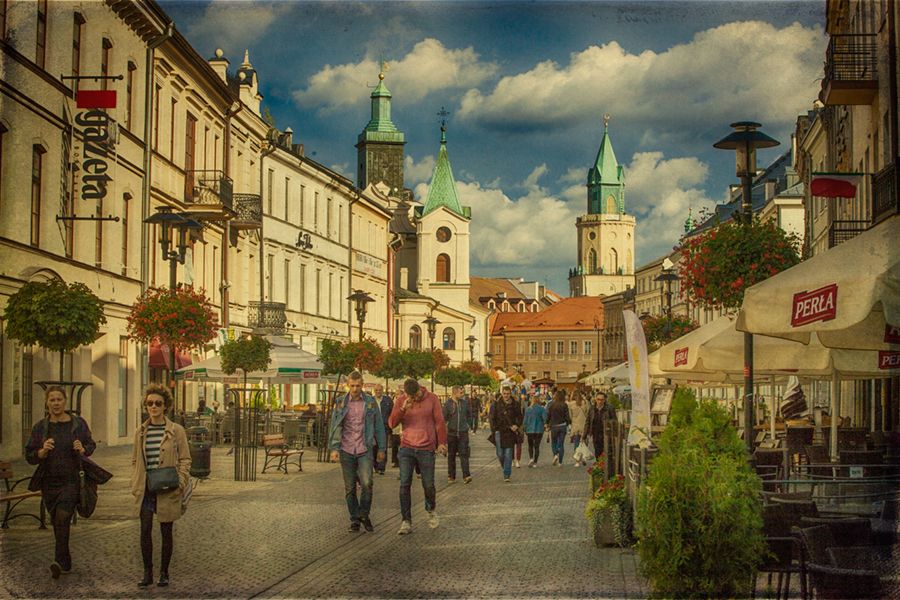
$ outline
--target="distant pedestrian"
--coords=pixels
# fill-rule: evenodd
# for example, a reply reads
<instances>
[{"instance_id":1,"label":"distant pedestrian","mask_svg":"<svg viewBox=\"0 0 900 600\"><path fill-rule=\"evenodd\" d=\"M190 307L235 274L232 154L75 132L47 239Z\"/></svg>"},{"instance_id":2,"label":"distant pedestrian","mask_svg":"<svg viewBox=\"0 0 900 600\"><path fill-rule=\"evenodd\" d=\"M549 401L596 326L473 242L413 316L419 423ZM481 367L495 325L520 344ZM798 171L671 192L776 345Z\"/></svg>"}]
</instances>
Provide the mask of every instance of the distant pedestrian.
<instances>
[{"instance_id":1,"label":"distant pedestrian","mask_svg":"<svg viewBox=\"0 0 900 600\"><path fill-rule=\"evenodd\" d=\"M86 421L81 417L66 410L67 396L63 387L51 384L45 391L45 405L49 414L34 425L24 453L29 464L38 465L29 486L32 491L40 490L43 503L49 513L55 537L55 557L50 566L51 576L57 580L62 573L71 573L72 559L69 547L71 521L79 500L80 486L81 456L91 456L96 446Z\"/></svg>"},{"instance_id":2,"label":"distant pedestrian","mask_svg":"<svg viewBox=\"0 0 900 600\"><path fill-rule=\"evenodd\" d=\"M533 395L531 404L526 410L524 414L524 427L525 433L528 439L529 467L536 468L539 459L541 439L546 429L547 415L546 409L539 403L540 395Z\"/></svg>"},{"instance_id":3,"label":"distant pedestrian","mask_svg":"<svg viewBox=\"0 0 900 600\"><path fill-rule=\"evenodd\" d=\"M520 468L520 462L522 453L522 449L525 438L523 428L520 427L517 433L514 458L514 465L516 468ZM523 415L527 405L524 392L520 396L514 397L516 402L519 406L519 410Z\"/></svg>"},{"instance_id":4,"label":"distant pedestrian","mask_svg":"<svg viewBox=\"0 0 900 600\"><path fill-rule=\"evenodd\" d=\"M457 385L452 387L452 396L443 404L442 413L447 428L448 444L448 483L454 483L456 479L456 456L459 456L464 483L468 484L472 481L469 464L470 449L469 438L469 427L471 416L469 405L462 386Z\"/></svg>"},{"instance_id":5,"label":"distant pedestrian","mask_svg":"<svg viewBox=\"0 0 900 600\"><path fill-rule=\"evenodd\" d=\"M568 407L565 400L566 394L564 390L556 390L553 401L547 406L547 424L551 439L551 449L554 456L553 465L563 466L564 446L566 432L571 420Z\"/></svg>"},{"instance_id":6,"label":"distant pedestrian","mask_svg":"<svg viewBox=\"0 0 900 600\"><path fill-rule=\"evenodd\" d=\"M421 475L429 526L433 529L438 526L439 521L435 511L436 505L436 490L434 480L436 447L445 457L447 453L447 431L443 417L440 401L434 393L428 391L414 379L407 379L404 384L404 394L396 399L390 421L391 427L402 423L403 429L399 454L401 483L400 488L400 499L402 522L398 533L402 535L411 533L411 485L415 466L419 467Z\"/></svg>"},{"instance_id":7,"label":"distant pedestrian","mask_svg":"<svg viewBox=\"0 0 900 600\"><path fill-rule=\"evenodd\" d=\"M615 410L607 400L607 394L604 392L599 392L594 398L594 403L590 410L587 421L586 430L586 435L590 435L593 443L594 453L596 457L600 457L604 452L604 439L605 423L608 421L616 421L616 415Z\"/></svg>"},{"instance_id":8,"label":"distant pedestrian","mask_svg":"<svg viewBox=\"0 0 900 600\"><path fill-rule=\"evenodd\" d=\"M513 397L509 386L504 386L501 391L501 401L496 404L492 419L492 429L496 432L498 440L497 445L502 458L504 481L510 482L513 452L523 425L523 415L519 402Z\"/></svg>"},{"instance_id":9,"label":"distant pedestrian","mask_svg":"<svg viewBox=\"0 0 900 600\"><path fill-rule=\"evenodd\" d=\"M499 432L497 432L494 426L494 414L500 402L502 396L500 392L497 392L491 400L486 412L487 412L487 422L490 428L492 442L495 446L495 450L498 461L501 468L504 466L504 461L499 440Z\"/></svg>"},{"instance_id":10,"label":"distant pedestrian","mask_svg":"<svg viewBox=\"0 0 900 600\"><path fill-rule=\"evenodd\" d=\"M577 389L572 392L572 398L568 403L571 420L571 427L573 450L577 448L584 434L589 406L588 402L584 399L580 390ZM579 466L586 465L585 461L581 460L579 456L574 462L574 466Z\"/></svg>"},{"instance_id":11,"label":"distant pedestrian","mask_svg":"<svg viewBox=\"0 0 900 600\"><path fill-rule=\"evenodd\" d=\"M389 419L393 409L393 399L384 394L384 387L380 384L375 384L373 391L373 397L382 415L386 436L390 430L388 426ZM376 462L374 468L375 472L381 475L385 474L387 460L386 456L387 452L387 444L391 444L389 439L386 446L382 448L376 444L375 450L376 454L380 451L386 458ZM396 457L396 449L394 452Z\"/></svg>"},{"instance_id":12,"label":"distant pedestrian","mask_svg":"<svg viewBox=\"0 0 900 600\"><path fill-rule=\"evenodd\" d=\"M373 397L363 393L363 376L359 371L352 371L347 378L349 393L337 399L330 426L329 446L331 462L340 461L345 489L345 497L351 521L349 532L359 532L362 525L368 533L375 531L370 519L373 484L373 461L385 461L385 453L382 449L373 457L375 447L386 448L386 437L383 418ZM357 495L357 480L362 491Z\"/></svg>"},{"instance_id":13,"label":"distant pedestrian","mask_svg":"<svg viewBox=\"0 0 900 600\"><path fill-rule=\"evenodd\" d=\"M473 434L478 430L480 424L481 402L477 393L473 390L469 398L469 406L471 418L470 428Z\"/></svg>"},{"instance_id":14,"label":"distant pedestrian","mask_svg":"<svg viewBox=\"0 0 900 600\"><path fill-rule=\"evenodd\" d=\"M135 498L134 515L140 517L140 544L145 575L137 585L145 588L153 583L153 552L152 531L154 513L159 521L162 541L160 571L157 587L164 587L170 583L169 568L173 550L173 523L182 516L184 490L189 487L191 458L185 429L167 418L165 413L172 408L174 401L168 389L164 385L152 383L144 391L142 404L150 417L135 430L133 445L131 487ZM149 490L148 471L174 467L177 473L178 487L155 491Z\"/></svg>"}]
</instances>

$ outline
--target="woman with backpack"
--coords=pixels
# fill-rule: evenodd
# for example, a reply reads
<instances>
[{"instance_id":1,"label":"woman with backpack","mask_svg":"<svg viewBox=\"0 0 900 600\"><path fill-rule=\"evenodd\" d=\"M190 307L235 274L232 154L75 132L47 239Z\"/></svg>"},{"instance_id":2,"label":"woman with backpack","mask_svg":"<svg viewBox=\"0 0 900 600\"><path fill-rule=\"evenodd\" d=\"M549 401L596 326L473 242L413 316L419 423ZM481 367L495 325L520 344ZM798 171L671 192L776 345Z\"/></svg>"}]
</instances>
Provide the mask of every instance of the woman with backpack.
<instances>
[{"instance_id":1,"label":"woman with backpack","mask_svg":"<svg viewBox=\"0 0 900 600\"><path fill-rule=\"evenodd\" d=\"M568 427L571 423L571 419L566 401L566 392L563 390L557 390L552 401L547 408L547 429L550 434L551 444L551 449L554 457L553 461L553 465L563 466L564 446L566 432Z\"/></svg>"}]
</instances>

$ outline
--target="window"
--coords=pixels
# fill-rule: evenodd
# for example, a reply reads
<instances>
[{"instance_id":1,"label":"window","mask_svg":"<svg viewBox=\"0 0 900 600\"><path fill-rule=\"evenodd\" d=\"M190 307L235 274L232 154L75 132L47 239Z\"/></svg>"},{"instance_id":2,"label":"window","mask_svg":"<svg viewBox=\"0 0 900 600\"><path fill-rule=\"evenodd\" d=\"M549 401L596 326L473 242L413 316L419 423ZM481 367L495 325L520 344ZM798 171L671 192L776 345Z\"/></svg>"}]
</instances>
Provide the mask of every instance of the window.
<instances>
[{"instance_id":1,"label":"window","mask_svg":"<svg viewBox=\"0 0 900 600\"><path fill-rule=\"evenodd\" d=\"M31 210L30 242L32 246L38 247L40 241L41 198L42 160L43 154L47 151L41 146L37 144L33 145L32 163Z\"/></svg>"},{"instance_id":2,"label":"window","mask_svg":"<svg viewBox=\"0 0 900 600\"><path fill-rule=\"evenodd\" d=\"M592 341L588 340L587 340L583 342L583 345L584 355L588 355L592 354Z\"/></svg>"},{"instance_id":3,"label":"window","mask_svg":"<svg viewBox=\"0 0 900 600\"><path fill-rule=\"evenodd\" d=\"M270 169L267 176L267 214L272 215L274 214L273 209L273 187L274 171Z\"/></svg>"},{"instance_id":4,"label":"window","mask_svg":"<svg viewBox=\"0 0 900 600\"><path fill-rule=\"evenodd\" d=\"M315 308L316 314L321 314L321 269L317 269L316 272L315 290L316 296L316 303Z\"/></svg>"},{"instance_id":5,"label":"window","mask_svg":"<svg viewBox=\"0 0 900 600\"><path fill-rule=\"evenodd\" d=\"M409 347L413 349L421 349L422 345L422 331L416 324L410 328L409 333Z\"/></svg>"},{"instance_id":6,"label":"window","mask_svg":"<svg viewBox=\"0 0 900 600\"><path fill-rule=\"evenodd\" d=\"M525 342L523 341L519 341L515 344L517 344L517 355L521 355L525 354Z\"/></svg>"},{"instance_id":7,"label":"window","mask_svg":"<svg viewBox=\"0 0 900 600\"><path fill-rule=\"evenodd\" d=\"M195 162L196 142L196 126L197 120L188 112L186 115L185 138L185 158L184 165L185 175L186 197L193 199L194 193Z\"/></svg>"},{"instance_id":8,"label":"window","mask_svg":"<svg viewBox=\"0 0 900 600\"><path fill-rule=\"evenodd\" d=\"M80 76L81 37L82 39L82 26L85 21L84 17L79 13L75 11L73 19L73 42L72 65L72 77ZM75 79L71 84L72 89L77 92L79 80Z\"/></svg>"},{"instance_id":9,"label":"window","mask_svg":"<svg viewBox=\"0 0 900 600\"><path fill-rule=\"evenodd\" d=\"M446 254L442 254L437 257L436 266L436 282L450 282L450 257Z\"/></svg>"},{"instance_id":10,"label":"window","mask_svg":"<svg viewBox=\"0 0 900 600\"><path fill-rule=\"evenodd\" d=\"M177 100L173 98L171 100L170 125L170 147L169 157L174 163L174 150L175 130L176 114Z\"/></svg>"},{"instance_id":11,"label":"window","mask_svg":"<svg viewBox=\"0 0 900 600\"><path fill-rule=\"evenodd\" d=\"M333 273L328 273L328 316L331 317L333 316L334 301L334 296Z\"/></svg>"},{"instance_id":12,"label":"window","mask_svg":"<svg viewBox=\"0 0 900 600\"><path fill-rule=\"evenodd\" d=\"M561 355L565 354L565 343L562 341L557 341L556 344L556 353L557 355Z\"/></svg>"},{"instance_id":13,"label":"window","mask_svg":"<svg viewBox=\"0 0 900 600\"><path fill-rule=\"evenodd\" d=\"M101 53L100 76L109 76L110 57L112 45L111 41L103 37L101 47ZM108 80L106 79L101 79L101 89L105 90L109 89Z\"/></svg>"},{"instance_id":14,"label":"window","mask_svg":"<svg viewBox=\"0 0 900 600\"><path fill-rule=\"evenodd\" d=\"M215 134L214 138L213 149L213 170L218 170L218 156L219 136Z\"/></svg>"},{"instance_id":15,"label":"window","mask_svg":"<svg viewBox=\"0 0 900 600\"><path fill-rule=\"evenodd\" d=\"M537 355L538 353L538 342L536 341L533 341L529 342L529 353L532 355Z\"/></svg>"},{"instance_id":16,"label":"window","mask_svg":"<svg viewBox=\"0 0 900 600\"><path fill-rule=\"evenodd\" d=\"M128 356L129 343L127 337L120 337L118 366L119 370L118 377L119 388L118 401L118 436L121 437L128 435L127 411L128 385L129 381Z\"/></svg>"},{"instance_id":17,"label":"window","mask_svg":"<svg viewBox=\"0 0 900 600\"><path fill-rule=\"evenodd\" d=\"M331 237L332 233L332 213L333 199L328 197L327 202L326 225L326 236Z\"/></svg>"},{"instance_id":18,"label":"window","mask_svg":"<svg viewBox=\"0 0 900 600\"><path fill-rule=\"evenodd\" d=\"M286 308L290 308L290 298L291 300L290 291L291 289L290 272L291 265L289 260L284 260L284 300Z\"/></svg>"},{"instance_id":19,"label":"window","mask_svg":"<svg viewBox=\"0 0 900 600\"><path fill-rule=\"evenodd\" d=\"M130 131L132 130L133 122L133 86L134 74L137 68L136 64L130 61L127 63L126 84L125 126Z\"/></svg>"},{"instance_id":20,"label":"window","mask_svg":"<svg viewBox=\"0 0 900 600\"><path fill-rule=\"evenodd\" d=\"M300 227L303 227L304 221L304 216L305 194L305 185L301 184L300 189L299 223Z\"/></svg>"},{"instance_id":21,"label":"window","mask_svg":"<svg viewBox=\"0 0 900 600\"><path fill-rule=\"evenodd\" d=\"M102 266L103 252L103 225L104 221L97 219L95 223L95 266L100 267ZM95 215L98 217L102 217L104 208L102 198L96 198L96 204Z\"/></svg>"},{"instance_id":22,"label":"window","mask_svg":"<svg viewBox=\"0 0 900 600\"><path fill-rule=\"evenodd\" d=\"M0 38L5 40L6 36L6 24L7 4L7 0L0 0Z\"/></svg>"},{"instance_id":23,"label":"window","mask_svg":"<svg viewBox=\"0 0 900 600\"><path fill-rule=\"evenodd\" d=\"M609 274L616 274L618 270L618 257L617 253L615 249L610 249L608 254L609 260Z\"/></svg>"},{"instance_id":24,"label":"window","mask_svg":"<svg viewBox=\"0 0 900 600\"><path fill-rule=\"evenodd\" d=\"M267 271L267 292L266 300L270 301L274 301L274 295L273 291L274 285L274 255L267 255L266 269Z\"/></svg>"},{"instance_id":25,"label":"window","mask_svg":"<svg viewBox=\"0 0 900 600\"><path fill-rule=\"evenodd\" d=\"M299 283L300 299L300 304L299 309L301 312L305 310L306 279L306 266L302 264L300 266L300 279Z\"/></svg>"},{"instance_id":26,"label":"window","mask_svg":"<svg viewBox=\"0 0 900 600\"><path fill-rule=\"evenodd\" d=\"M597 255L595 249L591 248L588 254L588 274L595 274L597 271Z\"/></svg>"},{"instance_id":27,"label":"window","mask_svg":"<svg viewBox=\"0 0 900 600\"><path fill-rule=\"evenodd\" d=\"M442 335L443 343L443 350L455 350L456 348L455 342L456 342L455 330L451 328L445 328Z\"/></svg>"},{"instance_id":28,"label":"window","mask_svg":"<svg viewBox=\"0 0 900 600\"><path fill-rule=\"evenodd\" d=\"M551 342L549 341L543 341L543 354L548 355L551 353Z\"/></svg>"},{"instance_id":29,"label":"window","mask_svg":"<svg viewBox=\"0 0 900 600\"><path fill-rule=\"evenodd\" d=\"M37 0L37 29L36 50L35 61L38 66L43 69L45 65L46 43L47 14L48 6L48 0Z\"/></svg>"},{"instance_id":30,"label":"window","mask_svg":"<svg viewBox=\"0 0 900 600\"><path fill-rule=\"evenodd\" d=\"M318 213L319 203L318 201L319 197L319 193L317 190L314 194L314 204L313 211L314 209L313 220L313 231L318 232Z\"/></svg>"},{"instance_id":31,"label":"window","mask_svg":"<svg viewBox=\"0 0 900 600\"><path fill-rule=\"evenodd\" d=\"M154 138L153 146L158 152L159 146L159 134L160 102L160 98L161 86L157 85L155 86L154 101L154 112L153 116Z\"/></svg>"},{"instance_id":32,"label":"window","mask_svg":"<svg viewBox=\"0 0 900 600\"><path fill-rule=\"evenodd\" d=\"M284 198L284 220L289 222L290 214L290 178L285 177Z\"/></svg>"},{"instance_id":33,"label":"window","mask_svg":"<svg viewBox=\"0 0 900 600\"><path fill-rule=\"evenodd\" d=\"M8 131L6 127L0 122L0 198L2 198L2 188L3 174L2 170L3 160L3 142L4 134ZM4 1L5 0L0 0L0 6ZM66 221L66 223L70 223L70 221ZM1 210L0 214L2 214Z\"/></svg>"},{"instance_id":34,"label":"window","mask_svg":"<svg viewBox=\"0 0 900 600\"><path fill-rule=\"evenodd\" d=\"M570 355L574 355L578 354L578 342L576 341L570 341L570 346L569 353Z\"/></svg>"}]
</instances>

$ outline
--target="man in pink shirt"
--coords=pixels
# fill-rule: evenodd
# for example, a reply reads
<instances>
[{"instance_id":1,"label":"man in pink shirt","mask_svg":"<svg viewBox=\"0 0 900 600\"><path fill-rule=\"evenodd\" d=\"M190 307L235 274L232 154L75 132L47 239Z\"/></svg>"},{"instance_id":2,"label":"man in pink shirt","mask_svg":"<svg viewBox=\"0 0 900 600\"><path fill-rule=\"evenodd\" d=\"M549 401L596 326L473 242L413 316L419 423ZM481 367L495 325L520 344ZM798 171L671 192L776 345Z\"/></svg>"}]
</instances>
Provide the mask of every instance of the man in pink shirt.
<instances>
[{"instance_id":1,"label":"man in pink shirt","mask_svg":"<svg viewBox=\"0 0 900 600\"><path fill-rule=\"evenodd\" d=\"M389 423L390 428L395 428L398 424L402 424L402 434L399 452L400 486L400 498L402 523L398 533L403 535L411 532L411 486L414 469L417 465L421 473L429 524L432 529L438 527L438 518L435 512L436 500L436 490L434 480L436 447L445 457L447 453L447 433L440 401L436 395L420 385L415 379L407 379L403 387L404 394L396 399Z\"/></svg>"}]
</instances>

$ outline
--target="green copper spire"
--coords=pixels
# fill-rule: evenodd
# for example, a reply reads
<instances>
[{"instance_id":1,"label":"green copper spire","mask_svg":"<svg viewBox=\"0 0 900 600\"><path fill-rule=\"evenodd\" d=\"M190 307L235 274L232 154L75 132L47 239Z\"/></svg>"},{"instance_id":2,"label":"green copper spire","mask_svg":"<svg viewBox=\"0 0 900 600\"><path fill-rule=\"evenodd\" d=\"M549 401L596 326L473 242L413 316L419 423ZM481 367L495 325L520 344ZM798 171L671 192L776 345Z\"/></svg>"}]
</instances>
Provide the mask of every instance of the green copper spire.
<instances>
[{"instance_id":1,"label":"green copper spire","mask_svg":"<svg viewBox=\"0 0 900 600\"><path fill-rule=\"evenodd\" d=\"M465 217L459 198L446 148L446 127L442 125L441 130L442 134L441 145L432 180L429 186L426 200L422 214L426 215L441 206L445 206L450 210Z\"/></svg>"},{"instance_id":2,"label":"green copper spire","mask_svg":"<svg viewBox=\"0 0 900 600\"><path fill-rule=\"evenodd\" d=\"M391 100L392 96L384 84L384 74L382 71L379 75L379 83L371 95L371 119L358 138L358 142L370 141L393 142L404 143L404 134L398 130L391 120Z\"/></svg>"},{"instance_id":3,"label":"green copper spire","mask_svg":"<svg viewBox=\"0 0 900 600\"><path fill-rule=\"evenodd\" d=\"M617 162L608 133L608 121L606 121L604 131L604 136L594 164L589 173L588 180L588 186L603 183L618 183L620 168Z\"/></svg>"},{"instance_id":4,"label":"green copper spire","mask_svg":"<svg viewBox=\"0 0 900 600\"><path fill-rule=\"evenodd\" d=\"M596 158L589 172L587 181L588 193L588 214L624 214L624 170L617 162L608 133L608 125L609 115L605 115L604 136Z\"/></svg>"},{"instance_id":5,"label":"green copper spire","mask_svg":"<svg viewBox=\"0 0 900 600\"><path fill-rule=\"evenodd\" d=\"M693 230L695 227L696 222L692 215L692 205L689 208L689 213L688 217L685 222L684 229L685 234L686 234Z\"/></svg>"}]
</instances>

